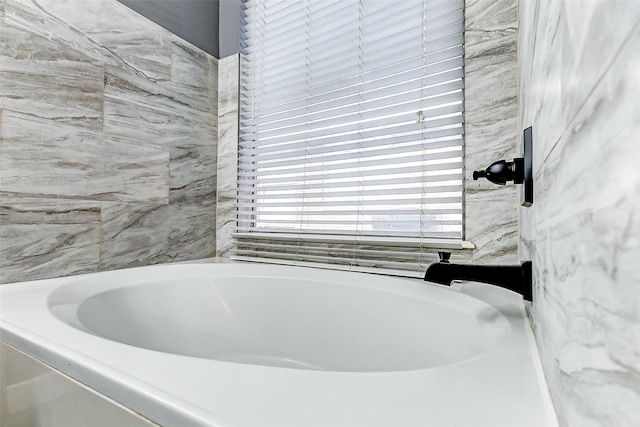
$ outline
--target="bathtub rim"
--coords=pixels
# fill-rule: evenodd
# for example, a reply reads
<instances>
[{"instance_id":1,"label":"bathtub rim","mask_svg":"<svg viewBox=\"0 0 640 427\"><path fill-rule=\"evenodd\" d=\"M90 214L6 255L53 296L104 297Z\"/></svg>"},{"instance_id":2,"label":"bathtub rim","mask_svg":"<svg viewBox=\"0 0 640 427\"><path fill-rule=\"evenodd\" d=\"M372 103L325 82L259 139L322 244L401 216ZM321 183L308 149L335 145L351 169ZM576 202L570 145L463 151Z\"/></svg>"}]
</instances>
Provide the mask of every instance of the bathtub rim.
<instances>
[{"instance_id":1,"label":"bathtub rim","mask_svg":"<svg viewBox=\"0 0 640 427\"><path fill-rule=\"evenodd\" d=\"M184 399L185 393L169 393L151 377L135 378L113 366L113 362L103 363L83 354L79 354L77 348L69 348L27 328L23 328L0 316L0 339L65 374L154 421L170 425L197 426L236 426L233 418L204 407L202 400ZM526 393L530 398L526 404L515 404L503 409L510 414L503 414L508 419L522 419L523 411L532 411L528 419L533 420L532 426L547 425L556 426L555 416L533 338L521 298L516 294L485 284L462 283L452 290L486 302L507 317L514 332L503 345L513 351L525 356L528 388ZM463 369L453 376L462 379L478 369L488 369L499 376L503 363L490 357L480 357L441 369L391 373L392 380L387 379L390 387L415 387L438 378L442 379L442 370L451 375L452 370ZM256 375L264 380L275 376L264 372L264 367L253 367L245 365L240 369L231 362L209 361L230 372L228 378L240 373L243 379ZM19 283L22 291L38 293L34 288L46 286L58 286L70 277ZM372 377L389 375L385 373L346 373L348 375L360 375L364 384L370 384ZM472 393L474 399L487 400L498 398L492 390L481 396ZM371 409L365 398L352 408ZM314 371L304 371L302 377L319 379ZM185 358L181 356L164 355L164 362L171 363L172 358ZM190 263L215 263L219 260L198 260ZM13 285L1 285L0 296L7 289ZM131 355L137 351L148 352L153 350L138 349L126 354ZM76 279L101 273L71 277ZM360 387L358 391L367 393L366 387ZM503 398L510 393L498 393ZM320 375L333 374L321 371ZM339 377L345 373L333 373ZM293 375L299 380L301 375ZM455 396L461 400L465 396ZM25 286L33 287L28 291ZM194 365L204 366L201 362Z\"/></svg>"}]
</instances>

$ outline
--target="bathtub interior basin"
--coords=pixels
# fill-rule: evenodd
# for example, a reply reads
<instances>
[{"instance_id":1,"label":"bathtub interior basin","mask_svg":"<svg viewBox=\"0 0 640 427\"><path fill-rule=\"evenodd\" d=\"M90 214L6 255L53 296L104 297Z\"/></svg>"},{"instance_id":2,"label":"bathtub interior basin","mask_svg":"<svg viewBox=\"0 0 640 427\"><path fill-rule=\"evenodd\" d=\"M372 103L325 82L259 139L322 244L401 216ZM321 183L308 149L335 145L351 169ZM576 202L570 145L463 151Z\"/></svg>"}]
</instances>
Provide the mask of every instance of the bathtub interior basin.
<instances>
[{"instance_id":1,"label":"bathtub interior basin","mask_svg":"<svg viewBox=\"0 0 640 427\"><path fill-rule=\"evenodd\" d=\"M277 268L268 274L253 274L251 266L246 266L241 274L225 274L224 268L216 270L216 275L198 274L193 268L152 280L140 277L121 283L71 283L56 289L48 298L49 311L61 321L79 330L109 340L151 350L219 361L275 367L326 371L379 372L420 370L457 363L477 357L498 347L509 333L509 323L500 312L489 305L473 298L417 280L379 278L373 275L364 283L353 283L342 273L320 270L310 278L281 274Z\"/></svg>"},{"instance_id":2,"label":"bathtub interior basin","mask_svg":"<svg viewBox=\"0 0 640 427\"><path fill-rule=\"evenodd\" d=\"M8 345L107 398L160 425L188 427L220 427L243 426L285 427L422 426L426 425L558 427L522 296L495 286L478 283L461 283L451 288L410 279L294 267L214 260L184 264L149 266L0 286L0 339ZM14 389L16 400L25 396L22 385ZM47 394L52 384L47 378L43 385Z\"/></svg>"}]
</instances>

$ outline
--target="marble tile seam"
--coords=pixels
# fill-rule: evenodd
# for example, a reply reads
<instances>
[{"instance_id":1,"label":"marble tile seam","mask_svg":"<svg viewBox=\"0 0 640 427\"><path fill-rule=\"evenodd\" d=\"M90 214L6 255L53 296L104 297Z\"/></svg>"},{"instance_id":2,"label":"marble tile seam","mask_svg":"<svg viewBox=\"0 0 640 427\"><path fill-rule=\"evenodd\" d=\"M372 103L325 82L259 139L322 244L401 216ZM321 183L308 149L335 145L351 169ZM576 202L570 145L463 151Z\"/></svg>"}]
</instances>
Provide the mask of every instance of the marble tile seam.
<instances>
[{"instance_id":1,"label":"marble tile seam","mask_svg":"<svg viewBox=\"0 0 640 427\"><path fill-rule=\"evenodd\" d=\"M580 117L586 105L588 105L592 95L594 94L602 83L609 72L618 60L625 50L627 46L640 31L640 18L634 26L616 52L601 74L589 90L587 95L584 100L571 119L567 123L563 132L552 144L550 149L548 149L546 154L540 165L534 165L535 170L534 179L539 179L543 169L543 165L545 165L553 153L559 145L560 141L564 139L567 132L572 129L577 118ZM534 145L535 143L535 125L534 127ZM522 126L529 126L529 124L523 123Z\"/></svg>"},{"instance_id":2,"label":"marble tile seam","mask_svg":"<svg viewBox=\"0 0 640 427\"><path fill-rule=\"evenodd\" d=\"M156 198L144 199L140 200L134 199L120 199L116 198L117 192L103 192L88 196L83 194L75 195L61 195L53 193L30 193L22 192L0 191L0 196L3 200L2 205L16 205L21 203L24 198L41 200L43 202L84 202L88 203L97 202L116 202L129 205L149 204L159 206L165 206L172 203L168 200L169 195Z\"/></svg>"},{"instance_id":3,"label":"marble tile seam","mask_svg":"<svg viewBox=\"0 0 640 427\"><path fill-rule=\"evenodd\" d=\"M63 19L48 12L40 6L39 13L45 14L41 18L42 20L47 19L49 22L62 27L76 38L74 46L72 49L87 55L91 63L99 62L102 66L107 62L106 59L114 53L113 51L108 49L103 45L90 37L67 22ZM5 18L5 24L25 32L45 39L53 37L54 33L48 34L40 27L30 27L19 20L14 19L10 22ZM114 55L114 57L124 63L121 58ZM14 6L15 10L22 12L22 10ZM61 41L55 38L54 41ZM21 7L26 7L22 4Z\"/></svg>"},{"instance_id":4,"label":"marble tile seam","mask_svg":"<svg viewBox=\"0 0 640 427\"><path fill-rule=\"evenodd\" d=\"M162 27L159 27L164 31L166 31L170 42L172 46L189 53L193 55L203 56L205 58L210 62L210 66L218 67L220 59L210 54L177 35L170 32Z\"/></svg>"},{"instance_id":5,"label":"marble tile seam","mask_svg":"<svg viewBox=\"0 0 640 427\"><path fill-rule=\"evenodd\" d=\"M518 30L517 26L513 27L507 27L491 29L487 29L475 28L469 27L465 28L465 53L469 46L474 46L479 45L485 43L490 40L497 40L501 39L505 37L509 37L518 36ZM481 39L481 41L476 41L468 42L472 39L471 35L476 34L485 35Z\"/></svg>"},{"instance_id":6,"label":"marble tile seam","mask_svg":"<svg viewBox=\"0 0 640 427\"><path fill-rule=\"evenodd\" d=\"M93 61L99 61L104 65L109 64L124 68L152 82L158 83L167 79L164 78L157 78L146 72L128 59L128 54L125 50L124 53L118 51L117 47L111 46L103 40L100 39L101 33L93 33L82 28L78 28L75 22L68 22L62 14L51 13L43 7L39 7L39 12L48 19L57 24L63 26L85 42L91 44L94 49L93 53L101 57L93 57ZM157 30L162 33L168 40L170 45L175 46L183 50L190 52L194 55L199 56L208 61L212 60L217 66L217 59L186 41L170 33L158 25ZM31 33L41 35L32 28L26 28L15 21L14 26Z\"/></svg>"},{"instance_id":7,"label":"marble tile seam","mask_svg":"<svg viewBox=\"0 0 640 427\"><path fill-rule=\"evenodd\" d=\"M59 208L55 206L36 206L20 203L4 203L0 205L0 211L2 214L1 226L9 226L42 225L45 216L47 225L74 225L96 222L100 214L100 206L97 204L89 204L79 205L75 207L65 207Z\"/></svg>"}]
</instances>

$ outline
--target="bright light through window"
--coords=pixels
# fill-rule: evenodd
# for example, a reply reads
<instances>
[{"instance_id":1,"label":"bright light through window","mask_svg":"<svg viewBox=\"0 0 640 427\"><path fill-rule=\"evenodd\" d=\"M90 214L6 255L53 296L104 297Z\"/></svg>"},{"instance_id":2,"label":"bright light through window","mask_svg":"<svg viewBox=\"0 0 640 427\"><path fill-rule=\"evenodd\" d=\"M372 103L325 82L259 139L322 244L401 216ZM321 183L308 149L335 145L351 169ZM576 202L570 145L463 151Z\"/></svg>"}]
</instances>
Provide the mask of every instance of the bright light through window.
<instances>
[{"instance_id":1,"label":"bright light through window","mask_svg":"<svg viewBox=\"0 0 640 427\"><path fill-rule=\"evenodd\" d=\"M239 161L238 234L271 233L299 235L348 235L403 238L461 239L463 230L463 0L248 0L243 3L243 34L241 52L241 99Z\"/></svg>"}]
</instances>

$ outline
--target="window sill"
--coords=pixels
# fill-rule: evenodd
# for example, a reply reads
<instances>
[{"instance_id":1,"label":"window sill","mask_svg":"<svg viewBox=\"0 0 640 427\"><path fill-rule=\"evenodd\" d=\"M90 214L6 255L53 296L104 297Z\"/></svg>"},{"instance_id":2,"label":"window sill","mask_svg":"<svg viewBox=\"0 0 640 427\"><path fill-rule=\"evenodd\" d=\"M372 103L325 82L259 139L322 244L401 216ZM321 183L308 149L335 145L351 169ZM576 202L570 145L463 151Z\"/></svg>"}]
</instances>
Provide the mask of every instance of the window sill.
<instances>
[{"instance_id":1,"label":"window sill","mask_svg":"<svg viewBox=\"0 0 640 427\"><path fill-rule=\"evenodd\" d=\"M383 237L357 236L340 236L336 235L332 236L323 235L303 234L275 233L233 233L232 236L237 239L267 240L270 241L296 241L312 243L320 243L351 244L355 243L367 245L375 245L393 247L409 247L458 250L475 249L475 245L471 242L463 240L451 239L422 238L405 238Z\"/></svg>"}]
</instances>

